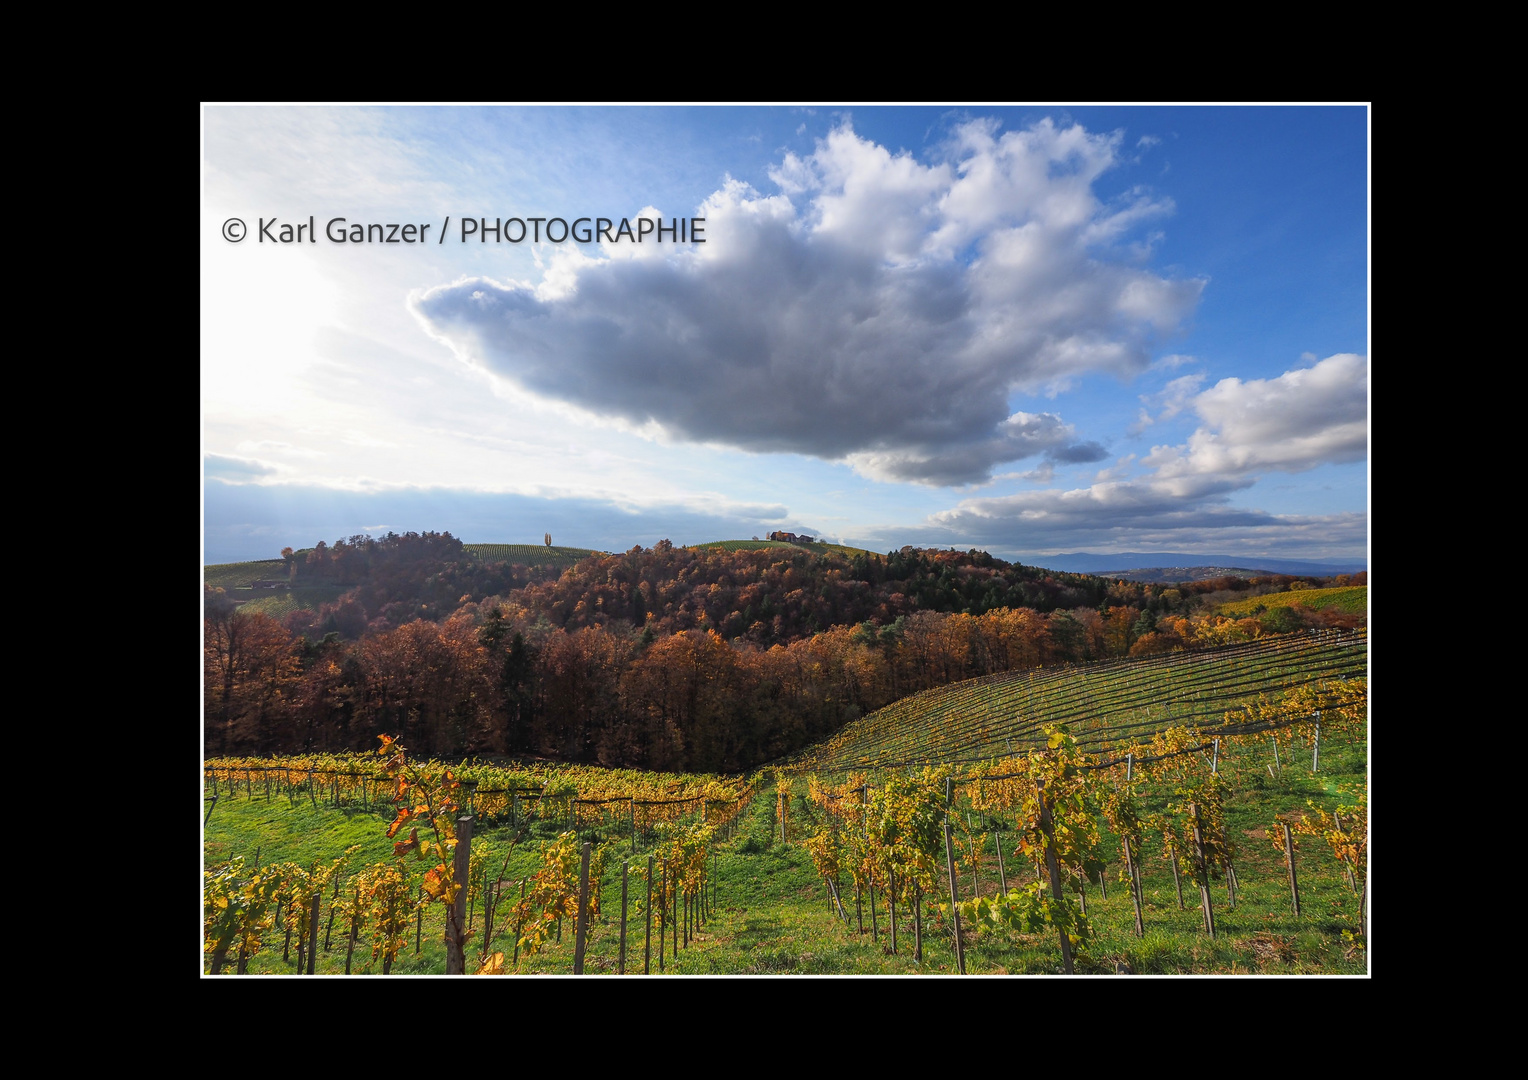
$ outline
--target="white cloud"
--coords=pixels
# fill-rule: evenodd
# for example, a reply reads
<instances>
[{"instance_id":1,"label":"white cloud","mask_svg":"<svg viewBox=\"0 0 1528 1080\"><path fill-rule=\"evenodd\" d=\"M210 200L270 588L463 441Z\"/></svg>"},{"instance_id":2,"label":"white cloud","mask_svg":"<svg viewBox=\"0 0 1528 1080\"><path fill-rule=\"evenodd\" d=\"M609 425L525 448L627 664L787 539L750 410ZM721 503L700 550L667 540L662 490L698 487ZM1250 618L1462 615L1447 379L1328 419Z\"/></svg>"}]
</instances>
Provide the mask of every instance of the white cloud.
<instances>
[{"instance_id":1,"label":"white cloud","mask_svg":"<svg viewBox=\"0 0 1528 1080\"><path fill-rule=\"evenodd\" d=\"M1367 361L1353 354L1340 354L1269 380L1226 379L1201 392L1202 375L1183 375L1143 401L1162 409L1161 420L1191 408L1204 423L1183 447L1156 446L1139 464L1154 471L1147 479L1124 478L1131 456L1100 472L1090 487L968 499L929 518L929 527L1012 550L1058 551L1073 547L1119 550L1230 550L1234 542L1315 555L1357 550L1366 543L1366 515L1290 516L1231 505L1233 495L1254 485L1260 471L1294 471L1361 460L1367 451Z\"/></svg>"},{"instance_id":2,"label":"white cloud","mask_svg":"<svg viewBox=\"0 0 1528 1080\"><path fill-rule=\"evenodd\" d=\"M1171 380L1161 391L1153 394L1141 395L1139 399L1147 406L1161 410L1155 418L1144 408L1139 411L1138 419L1127 431L1132 436L1138 435L1151 425L1173 418L1190 406L1194 397L1206 377L1202 374L1191 374Z\"/></svg>"},{"instance_id":3,"label":"white cloud","mask_svg":"<svg viewBox=\"0 0 1528 1080\"><path fill-rule=\"evenodd\" d=\"M1184 447L1154 447L1144 462L1163 478L1196 475L1240 476L1267 470L1300 472L1320 465L1361 461L1367 454L1368 359L1354 354L1336 354L1308 368L1289 371L1274 379L1245 381L1230 377L1192 398L1191 406L1204 422Z\"/></svg>"},{"instance_id":4,"label":"white cloud","mask_svg":"<svg viewBox=\"0 0 1528 1080\"><path fill-rule=\"evenodd\" d=\"M667 438L846 461L867 477L934 484L979 483L1000 463L1047 452L1063 461L1099 460L1105 452L1095 444L1071 447L1071 429L1053 414L1010 413L1011 392L1061 386L1090 370L1128 375L1145 369L1154 343L1175 331L1196 304L1204 282L1166 279L1134 266L1110 247L1142 220L1168 212L1171 204L1139 191L1108 208L1091 191L1095 178L1118 163L1118 139L1047 122L999 136L993 123L975 120L958 129L945 160L927 164L859 137L847 124L833 130L807 158L790 154L769 174L783 194L766 196L730 178L697 212L707 219L707 243L688 247L605 250L601 259L554 252L538 287L471 278L429 289L410 301L427 328L464 358L542 398L567 403L629 429L655 425Z\"/></svg>"}]
</instances>

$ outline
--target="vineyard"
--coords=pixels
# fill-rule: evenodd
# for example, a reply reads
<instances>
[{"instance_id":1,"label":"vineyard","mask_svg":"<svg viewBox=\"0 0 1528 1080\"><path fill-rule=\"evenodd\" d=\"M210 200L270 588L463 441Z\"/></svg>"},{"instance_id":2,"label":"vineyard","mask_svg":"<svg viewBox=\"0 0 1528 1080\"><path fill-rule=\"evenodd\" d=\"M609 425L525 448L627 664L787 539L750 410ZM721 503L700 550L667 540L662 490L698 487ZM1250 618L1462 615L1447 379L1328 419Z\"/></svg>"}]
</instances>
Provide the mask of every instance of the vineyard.
<instances>
[{"instance_id":1,"label":"vineyard","mask_svg":"<svg viewBox=\"0 0 1528 1080\"><path fill-rule=\"evenodd\" d=\"M1173 727L1206 728L1227 724L1226 715L1269 694L1324 681L1364 676L1368 660L1366 631L1263 638L1214 650L997 674L919 693L855 721L833 738L796 758L795 767L818 771L982 761L1039 746L1046 726L1069 725L1082 746L1099 748Z\"/></svg>"},{"instance_id":2,"label":"vineyard","mask_svg":"<svg viewBox=\"0 0 1528 1080\"><path fill-rule=\"evenodd\" d=\"M478 558L487 562L505 562L530 566L551 566L564 567L571 566L590 555L599 554L591 549L525 544L469 543L463 545L464 549Z\"/></svg>"},{"instance_id":3,"label":"vineyard","mask_svg":"<svg viewBox=\"0 0 1528 1080\"><path fill-rule=\"evenodd\" d=\"M728 540L692 545L697 548L710 548L728 551L767 549L784 549L800 551L804 550L820 554L836 554L848 556L873 554L866 550L838 544L819 542L804 544L772 540Z\"/></svg>"},{"instance_id":4,"label":"vineyard","mask_svg":"<svg viewBox=\"0 0 1528 1080\"><path fill-rule=\"evenodd\" d=\"M1221 605L1220 614L1235 617L1249 616L1259 609L1270 610L1298 605L1314 609L1332 608L1341 611L1356 614L1366 612L1368 603L1367 586L1348 586L1328 589L1301 589L1288 592L1268 594Z\"/></svg>"},{"instance_id":5,"label":"vineyard","mask_svg":"<svg viewBox=\"0 0 1528 1080\"><path fill-rule=\"evenodd\" d=\"M205 586L230 590L248 588L252 581L265 579L276 580L285 580L287 576L287 567L283 558L210 565L203 568Z\"/></svg>"},{"instance_id":6,"label":"vineyard","mask_svg":"<svg viewBox=\"0 0 1528 1080\"><path fill-rule=\"evenodd\" d=\"M904 701L860 720L817 751L747 779L552 766L414 762L394 743L376 755L207 761L205 771L207 905L205 971L262 973L949 973L1358 973L1367 971L1367 639L1353 634L1266 640L1218 650L980 680Z\"/></svg>"}]
</instances>

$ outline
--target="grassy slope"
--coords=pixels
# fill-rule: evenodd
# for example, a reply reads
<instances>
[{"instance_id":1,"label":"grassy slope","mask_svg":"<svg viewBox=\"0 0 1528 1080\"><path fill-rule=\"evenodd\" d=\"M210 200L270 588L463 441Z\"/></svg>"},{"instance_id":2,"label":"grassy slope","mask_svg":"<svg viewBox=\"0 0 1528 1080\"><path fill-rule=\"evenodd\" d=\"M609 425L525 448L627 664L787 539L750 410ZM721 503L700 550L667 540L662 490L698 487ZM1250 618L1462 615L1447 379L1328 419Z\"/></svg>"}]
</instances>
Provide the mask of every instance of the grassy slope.
<instances>
[{"instance_id":1,"label":"grassy slope","mask_svg":"<svg viewBox=\"0 0 1528 1080\"><path fill-rule=\"evenodd\" d=\"M1229 616L1242 617L1251 615L1260 606L1269 609L1299 605L1314 609L1334 608L1346 614L1362 614L1366 612L1368 603L1367 586L1350 586L1336 588L1299 590L1265 595L1221 605L1218 613Z\"/></svg>"},{"instance_id":2,"label":"grassy slope","mask_svg":"<svg viewBox=\"0 0 1528 1080\"><path fill-rule=\"evenodd\" d=\"M287 576L284 559L273 559L223 564L208 565L204 567L204 580L206 585L216 588L223 588L231 592L235 589L248 587L251 581L259 579L285 580Z\"/></svg>"},{"instance_id":3,"label":"grassy slope","mask_svg":"<svg viewBox=\"0 0 1528 1080\"><path fill-rule=\"evenodd\" d=\"M821 744L796 756L803 768L832 770L915 761L947 762L1002 755L1033 743L1044 723L1068 723L1084 744L1097 741L1089 729L1101 723L1113 728L1129 725L1142 736L1175 724L1217 723L1240 703L1311 680L1364 675L1367 665L1366 636L1322 639L1304 635L1292 635L1213 650L1005 673L924 691L858 719Z\"/></svg>"},{"instance_id":4,"label":"grassy slope","mask_svg":"<svg viewBox=\"0 0 1528 1080\"><path fill-rule=\"evenodd\" d=\"M284 561L280 559L209 565L203 568L205 585L224 589L229 599L240 602L242 611L261 613L279 619L296 609L317 610L323 603L335 601L345 591L344 587L332 585L305 586L283 590L258 590L248 587L253 580L286 580L287 573Z\"/></svg>"}]
</instances>

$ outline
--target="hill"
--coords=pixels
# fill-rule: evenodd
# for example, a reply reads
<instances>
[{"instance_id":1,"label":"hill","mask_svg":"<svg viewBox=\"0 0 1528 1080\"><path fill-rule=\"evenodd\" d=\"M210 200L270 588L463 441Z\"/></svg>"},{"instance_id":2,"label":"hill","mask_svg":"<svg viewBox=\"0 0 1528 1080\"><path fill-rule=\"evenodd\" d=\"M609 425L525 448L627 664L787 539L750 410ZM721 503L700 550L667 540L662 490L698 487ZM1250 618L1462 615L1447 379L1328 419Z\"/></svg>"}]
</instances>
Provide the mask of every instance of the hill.
<instances>
[{"instance_id":1,"label":"hill","mask_svg":"<svg viewBox=\"0 0 1528 1080\"><path fill-rule=\"evenodd\" d=\"M697 549L717 549L728 551L767 549L781 549L811 551L818 554L837 554L849 557L856 555L868 556L876 553L863 549L844 545L821 542L802 544L769 540L726 540L692 545L688 546Z\"/></svg>"}]
</instances>

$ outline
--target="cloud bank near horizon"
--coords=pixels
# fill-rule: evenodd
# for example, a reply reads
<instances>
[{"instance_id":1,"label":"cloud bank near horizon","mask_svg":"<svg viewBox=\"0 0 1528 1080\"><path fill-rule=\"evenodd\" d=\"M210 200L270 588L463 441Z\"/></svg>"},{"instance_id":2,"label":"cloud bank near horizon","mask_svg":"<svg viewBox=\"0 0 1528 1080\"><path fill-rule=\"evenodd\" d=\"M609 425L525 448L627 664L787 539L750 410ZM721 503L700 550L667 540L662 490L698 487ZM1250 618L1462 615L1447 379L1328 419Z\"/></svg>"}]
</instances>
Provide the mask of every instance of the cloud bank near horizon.
<instances>
[{"instance_id":1,"label":"cloud bank near horizon","mask_svg":"<svg viewBox=\"0 0 1528 1080\"><path fill-rule=\"evenodd\" d=\"M1233 506L1231 495L1253 486L1264 471L1303 472L1322 466L1362 461L1368 453L1368 358L1352 354L1339 354L1268 380L1223 379L1205 391L1192 393L1199 383L1191 377L1173 381L1166 396L1168 411L1193 411L1202 423L1182 446L1155 446L1139 463L1150 475L1116 480L1109 469L1086 488L1029 491L1005 496L967 499L930 517L931 526L1044 551L1089 543L1123 550L1135 547L1193 549L1244 541L1271 550L1319 534L1325 537L1322 555L1362 549L1367 539L1367 514L1281 515Z\"/></svg>"},{"instance_id":2,"label":"cloud bank near horizon","mask_svg":"<svg viewBox=\"0 0 1528 1080\"><path fill-rule=\"evenodd\" d=\"M1299 472L1362 460L1367 453L1368 359L1354 354L1338 354L1268 379L1227 378L1200 392L1198 377L1175 380L1164 397L1170 412L1193 412L1201 422L1184 444L1155 446L1142 460L1103 470L1088 487L969 498L914 525L861 525L834 539L880 551L908 545L988 548L1005 558L1077 550L1163 550L1266 554L1291 558L1351 557L1367 545L1367 513L1284 515L1233 505L1233 496L1256 485L1261 471ZM741 538L783 528L825 536L830 532L803 521L784 504L734 503L714 494L680 503L635 504L604 498L408 488L359 491L269 481L277 471L254 459L207 455L207 517L244 523L207 531L208 557L215 562L265 557L281 547L361 532L445 529L471 541L532 542L548 527L574 545L619 551L667 537L681 543ZM1048 452L1048 460L1087 463L1105 455L1096 444ZM342 522L399 521L382 527ZM1144 474L1119 477L1139 465Z\"/></svg>"}]
</instances>

